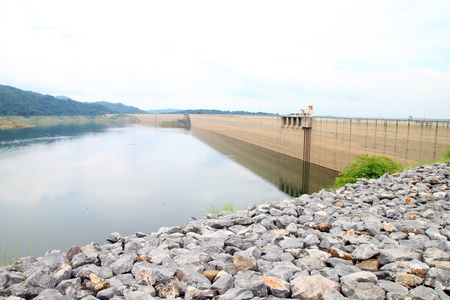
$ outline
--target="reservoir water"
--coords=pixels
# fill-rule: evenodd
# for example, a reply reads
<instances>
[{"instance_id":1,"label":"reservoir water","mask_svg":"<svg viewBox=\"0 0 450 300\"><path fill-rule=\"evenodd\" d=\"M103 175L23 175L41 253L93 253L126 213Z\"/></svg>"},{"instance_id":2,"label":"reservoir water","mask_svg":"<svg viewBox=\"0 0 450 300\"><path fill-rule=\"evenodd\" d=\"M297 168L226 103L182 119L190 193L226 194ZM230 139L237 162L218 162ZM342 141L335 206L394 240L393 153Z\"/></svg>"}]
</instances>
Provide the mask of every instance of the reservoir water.
<instances>
[{"instance_id":1,"label":"reservoir water","mask_svg":"<svg viewBox=\"0 0 450 300\"><path fill-rule=\"evenodd\" d=\"M212 204L217 207L230 203L237 207L279 201L306 193L313 193L332 183L337 172L309 165L307 175L301 161L222 136L199 130L167 129L135 125L131 126L111 127L92 123L50 126L0 131L0 244L1 255L14 256L43 255L47 250L58 249L65 251L73 245L83 246L93 242L103 244L110 232L118 232L124 236L139 232L155 232L161 227L181 225L190 217L201 218Z\"/></svg>"}]
</instances>

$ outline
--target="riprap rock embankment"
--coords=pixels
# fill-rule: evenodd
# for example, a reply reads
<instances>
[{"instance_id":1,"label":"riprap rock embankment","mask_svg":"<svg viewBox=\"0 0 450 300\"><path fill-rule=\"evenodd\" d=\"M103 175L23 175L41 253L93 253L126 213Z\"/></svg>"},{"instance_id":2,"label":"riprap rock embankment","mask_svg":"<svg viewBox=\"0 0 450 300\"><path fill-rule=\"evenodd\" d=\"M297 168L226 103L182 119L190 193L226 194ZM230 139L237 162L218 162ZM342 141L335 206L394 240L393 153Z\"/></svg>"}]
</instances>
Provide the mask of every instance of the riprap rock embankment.
<instances>
[{"instance_id":1,"label":"riprap rock embankment","mask_svg":"<svg viewBox=\"0 0 450 300\"><path fill-rule=\"evenodd\" d=\"M82 247L73 247L66 252L50 251L40 258L21 258L11 266L0 268L0 299L19 299L12 296L30 299L149 299L172 298L197 299L277 299L281 298L320 299L450 299L450 201L450 163L419 167L394 175L386 175L376 180L362 180L335 191L324 191L277 203L254 205L246 210L206 216L200 220L191 219L182 226L162 228L156 233L139 233L124 237L112 232L104 245L92 244Z\"/></svg>"}]
</instances>

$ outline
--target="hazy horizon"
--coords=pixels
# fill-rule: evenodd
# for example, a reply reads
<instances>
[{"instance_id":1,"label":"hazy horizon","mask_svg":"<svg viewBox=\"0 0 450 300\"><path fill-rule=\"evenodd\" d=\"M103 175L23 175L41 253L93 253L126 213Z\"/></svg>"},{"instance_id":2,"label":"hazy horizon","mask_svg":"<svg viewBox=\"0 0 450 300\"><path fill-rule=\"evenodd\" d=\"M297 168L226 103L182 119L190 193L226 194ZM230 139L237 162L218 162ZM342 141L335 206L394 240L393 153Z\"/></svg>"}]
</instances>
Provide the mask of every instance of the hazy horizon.
<instances>
[{"instance_id":1,"label":"hazy horizon","mask_svg":"<svg viewBox=\"0 0 450 300\"><path fill-rule=\"evenodd\" d=\"M62 95L81 102L105 101L134 106L144 110L177 107L181 109L207 108L288 114L313 105L315 114L343 117L363 117L448 119L450 108L450 2L442 0L414 1L289 1L177 1L84 1L17 0L0 2L0 33L2 37L0 52L0 83L45 94Z\"/></svg>"}]
</instances>

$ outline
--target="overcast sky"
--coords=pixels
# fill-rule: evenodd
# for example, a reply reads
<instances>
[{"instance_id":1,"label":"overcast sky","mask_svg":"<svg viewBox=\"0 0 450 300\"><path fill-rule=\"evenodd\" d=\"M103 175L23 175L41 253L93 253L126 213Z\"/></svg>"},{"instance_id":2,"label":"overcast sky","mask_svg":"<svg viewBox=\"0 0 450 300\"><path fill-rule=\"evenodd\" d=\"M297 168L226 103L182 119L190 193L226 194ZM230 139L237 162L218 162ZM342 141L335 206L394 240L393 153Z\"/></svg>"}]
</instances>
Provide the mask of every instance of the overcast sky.
<instances>
[{"instance_id":1,"label":"overcast sky","mask_svg":"<svg viewBox=\"0 0 450 300\"><path fill-rule=\"evenodd\" d=\"M0 0L0 84L52 95L64 95L78 101L102 101L119 102L145 109L178 108L210 108L214 109L260 111L286 114L313 105L315 114L347 117L450 118L450 0L400 1L335 1L261 1L212 1L148 1L93 1L46 1Z\"/></svg>"}]
</instances>

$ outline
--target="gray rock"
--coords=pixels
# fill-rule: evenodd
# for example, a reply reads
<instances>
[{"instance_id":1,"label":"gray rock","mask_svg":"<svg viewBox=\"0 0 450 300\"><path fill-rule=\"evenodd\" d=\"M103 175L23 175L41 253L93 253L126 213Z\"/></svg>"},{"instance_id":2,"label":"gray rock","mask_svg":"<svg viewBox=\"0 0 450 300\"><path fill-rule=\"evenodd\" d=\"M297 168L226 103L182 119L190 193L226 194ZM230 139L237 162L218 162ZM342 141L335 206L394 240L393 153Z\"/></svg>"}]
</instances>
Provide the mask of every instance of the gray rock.
<instances>
[{"instance_id":1,"label":"gray rock","mask_svg":"<svg viewBox=\"0 0 450 300\"><path fill-rule=\"evenodd\" d=\"M410 290L406 297L410 297L414 299L421 300L439 300L440 298L437 292L431 288L423 286L419 286L415 288L411 290Z\"/></svg>"},{"instance_id":2,"label":"gray rock","mask_svg":"<svg viewBox=\"0 0 450 300\"><path fill-rule=\"evenodd\" d=\"M291 281L291 289L293 298L306 299L321 299L324 294L330 291L335 290L339 291L341 286L337 283L322 276L318 275L313 276L302 276L298 277Z\"/></svg>"},{"instance_id":3,"label":"gray rock","mask_svg":"<svg viewBox=\"0 0 450 300\"><path fill-rule=\"evenodd\" d=\"M135 263L131 272L133 276L133 281L135 281L139 284L144 285L153 285L167 282L167 280L175 275L175 270L171 270L167 268L162 267L158 265L151 264L147 262L139 262Z\"/></svg>"},{"instance_id":4,"label":"gray rock","mask_svg":"<svg viewBox=\"0 0 450 300\"><path fill-rule=\"evenodd\" d=\"M310 234L306 236L304 240L305 247L308 247L320 244L320 241L316 234Z\"/></svg>"},{"instance_id":5,"label":"gray rock","mask_svg":"<svg viewBox=\"0 0 450 300\"><path fill-rule=\"evenodd\" d=\"M450 290L450 272L448 271L436 268L430 268L427 273L427 276L424 283L425 285L433 287L442 290Z\"/></svg>"},{"instance_id":6,"label":"gray rock","mask_svg":"<svg viewBox=\"0 0 450 300\"><path fill-rule=\"evenodd\" d=\"M392 262L402 260L411 260L415 259L420 260L422 256L418 253L411 251L413 250L403 246L399 246L394 248L380 249L380 252L378 258L381 265L383 265Z\"/></svg>"},{"instance_id":7,"label":"gray rock","mask_svg":"<svg viewBox=\"0 0 450 300\"><path fill-rule=\"evenodd\" d=\"M112 243L116 243L121 241L121 236L118 232L114 232L112 233L107 237L107 241Z\"/></svg>"},{"instance_id":8,"label":"gray rock","mask_svg":"<svg viewBox=\"0 0 450 300\"><path fill-rule=\"evenodd\" d=\"M316 275L320 275L326 278L334 281L339 283L339 276L337 272L334 268L324 267L326 268L324 268L317 270L312 270L310 274L311 276Z\"/></svg>"},{"instance_id":9,"label":"gray rock","mask_svg":"<svg viewBox=\"0 0 450 300\"><path fill-rule=\"evenodd\" d=\"M64 295L63 295L56 290L52 289L45 289L33 300L70 300L70 298Z\"/></svg>"},{"instance_id":10,"label":"gray rock","mask_svg":"<svg viewBox=\"0 0 450 300\"><path fill-rule=\"evenodd\" d=\"M193 267L189 266L184 266L186 267L178 268L176 271L177 276L180 281L184 282L190 286L194 286L198 289L210 289L211 287L211 283L206 276L197 272Z\"/></svg>"},{"instance_id":11,"label":"gray rock","mask_svg":"<svg viewBox=\"0 0 450 300\"><path fill-rule=\"evenodd\" d=\"M255 297L251 291L240 288L234 288L229 290L223 295L217 297L216 296L217 300L249 300Z\"/></svg>"},{"instance_id":12,"label":"gray rock","mask_svg":"<svg viewBox=\"0 0 450 300\"><path fill-rule=\"evenodd\" d=\"M223 294L233 287L233 283L234 281L233 276L227 273L220 274L220 271L216 278L211 287L213 289L218 291L218 294Z\"/></svg>"},{"instance_id":13,"label":"gray rock","mask_svg":"<svg viewBox=\"0 0 450 300\"><path fill-rule=\"evenodd\" d=\"M390 293L398 295L405 295L408 293L408 289L402 285L398 283L390 281L384 280L379 280L378 283L379 286L384 289L386 293Z\"/></svg>"},{"instance_id":14,"label":"gray rock","mask_svg":"<svg viewBox=\"0 0 450 300\"><path fill-rule=\"evenodd\" d=\"M66 254L58 250L54 250L52 251L47 251L44 256L44 257L38 259L38 261L37 265L43 265L47 266L50 270L52 272L53 272L61 268L62 266L71 264L67 258Z\"/></svg>"},{"instance_id":15,"label":"gray rock","mask_svg":"<svg viewBox=\"0 0 450 300\"><path fill-rule=\"evenodd\" d=\"M423 254L423 258L424 262L431 266L433 265L435 261L449 261L450 259L450 254L442 250L435 248L429 248L425 250Z\"/></svg>"},{"instance_id":16,"label":"gray rock","mask_svg":"<svg viewBox=\"0 0 450 300\"><path fill-rule=\"evenodd\" d=\"M288 262L283 262L285 263L276 264L275 262L275 267L267 273L267 276L272 276L280 279L287 282L294 274L301 271L301 268L300 268L293 264Z\"/></svg>"},{"instance_id":17,"label":"gray rock","mask_svg":"<svg viewBox=\"0 0 450 300\"><path fill-rule=\"evenodd\" d=\"M11 286L5 290L5 295L9 296L13 295L25 298L33 298L39 295L43 290L48 289L54 289L56 285L57 281L54 277L46 273L42 272L36 272L27 278L25 281Z\"/></svg>"},{"instance_id":18,"label":"gray rock","mask_svg":"<svg viewBox=\"0 0 450 300\"><path fill-rule=\"evenodd\" d=\"M333 289L333 290L327 292L322 295L322 300L343 300L345 299L343 295L339 292L337 290Z\"/></svg>"},{"instance_id":19,"label":"gray rock","mask_svg":"<svg viewBox=\"0 0 450 300\"><path fill-rule=\"evenodd\" d=\"M113 274L112 270L109 268L105 268L92 264L88 265L83 265L83 266L76 269L72 270L72 277L88 278L91 273L93 273L99 277L105 279L106 279L110 278Z\"/></svg>"},{"instance_id":20,"label":"gray rock","mask_svg":"<svg viewBox=\"0 0 450 300\"><path fill-rule=\"evenodd\" d=\"M340 278L340 282L342 283L349 280L351 281L362 282L371 283L376 284L378 280L377 276L374 273L365 271L360 271L343 276Z\"/></svg>"},{"instance_id":21,"label":"gray rock","mask_svg":"<svg viewBox=\"0 0 450 300\"><path fill-rule=\"evenodd\" d=\"M385 299L385 291L379 286L375 284L366 282L360 282L353 280L346 280L341 284L342 294L351 299L372 299L381 300Z\"/></svg>"},{"instance_id":22,"label":"gray rock","mask_svg":"<svg viewBox=\"0 0 450 300\"><path fill-rule=\"evenodd\" d=\"M124 290L123 294L125 299L128 300L153 300L154 298L154 294L155 290L151 287L145 286L131 286Z\"/></svg>"},{"instance_id":23,"label":"gray rock","mask_svg":"<svg viewBox=\"0 0 450 300\"><path fill-rule=\"evenodd\" d=\"M366 260L371 258L379 254L380 252L379 248L376 245L372 244L363 244L359 246L352 252L352 256L353 256L355 260Z\"/></svg>"},{"instance_id":24,"label":"gray rock","mask_svg":"<svg viewBox=\"0 0 450 300\"><path fill-rule=\"evenodd\" d=\"M255 272L251 271L246 271L242 272L238 272L235 277L234 286L235 288L239 288L251 291L254 296L261 297L266 297L268 294L268 289L266 285L264 280Z\"/></svg>"}]
</instances>

